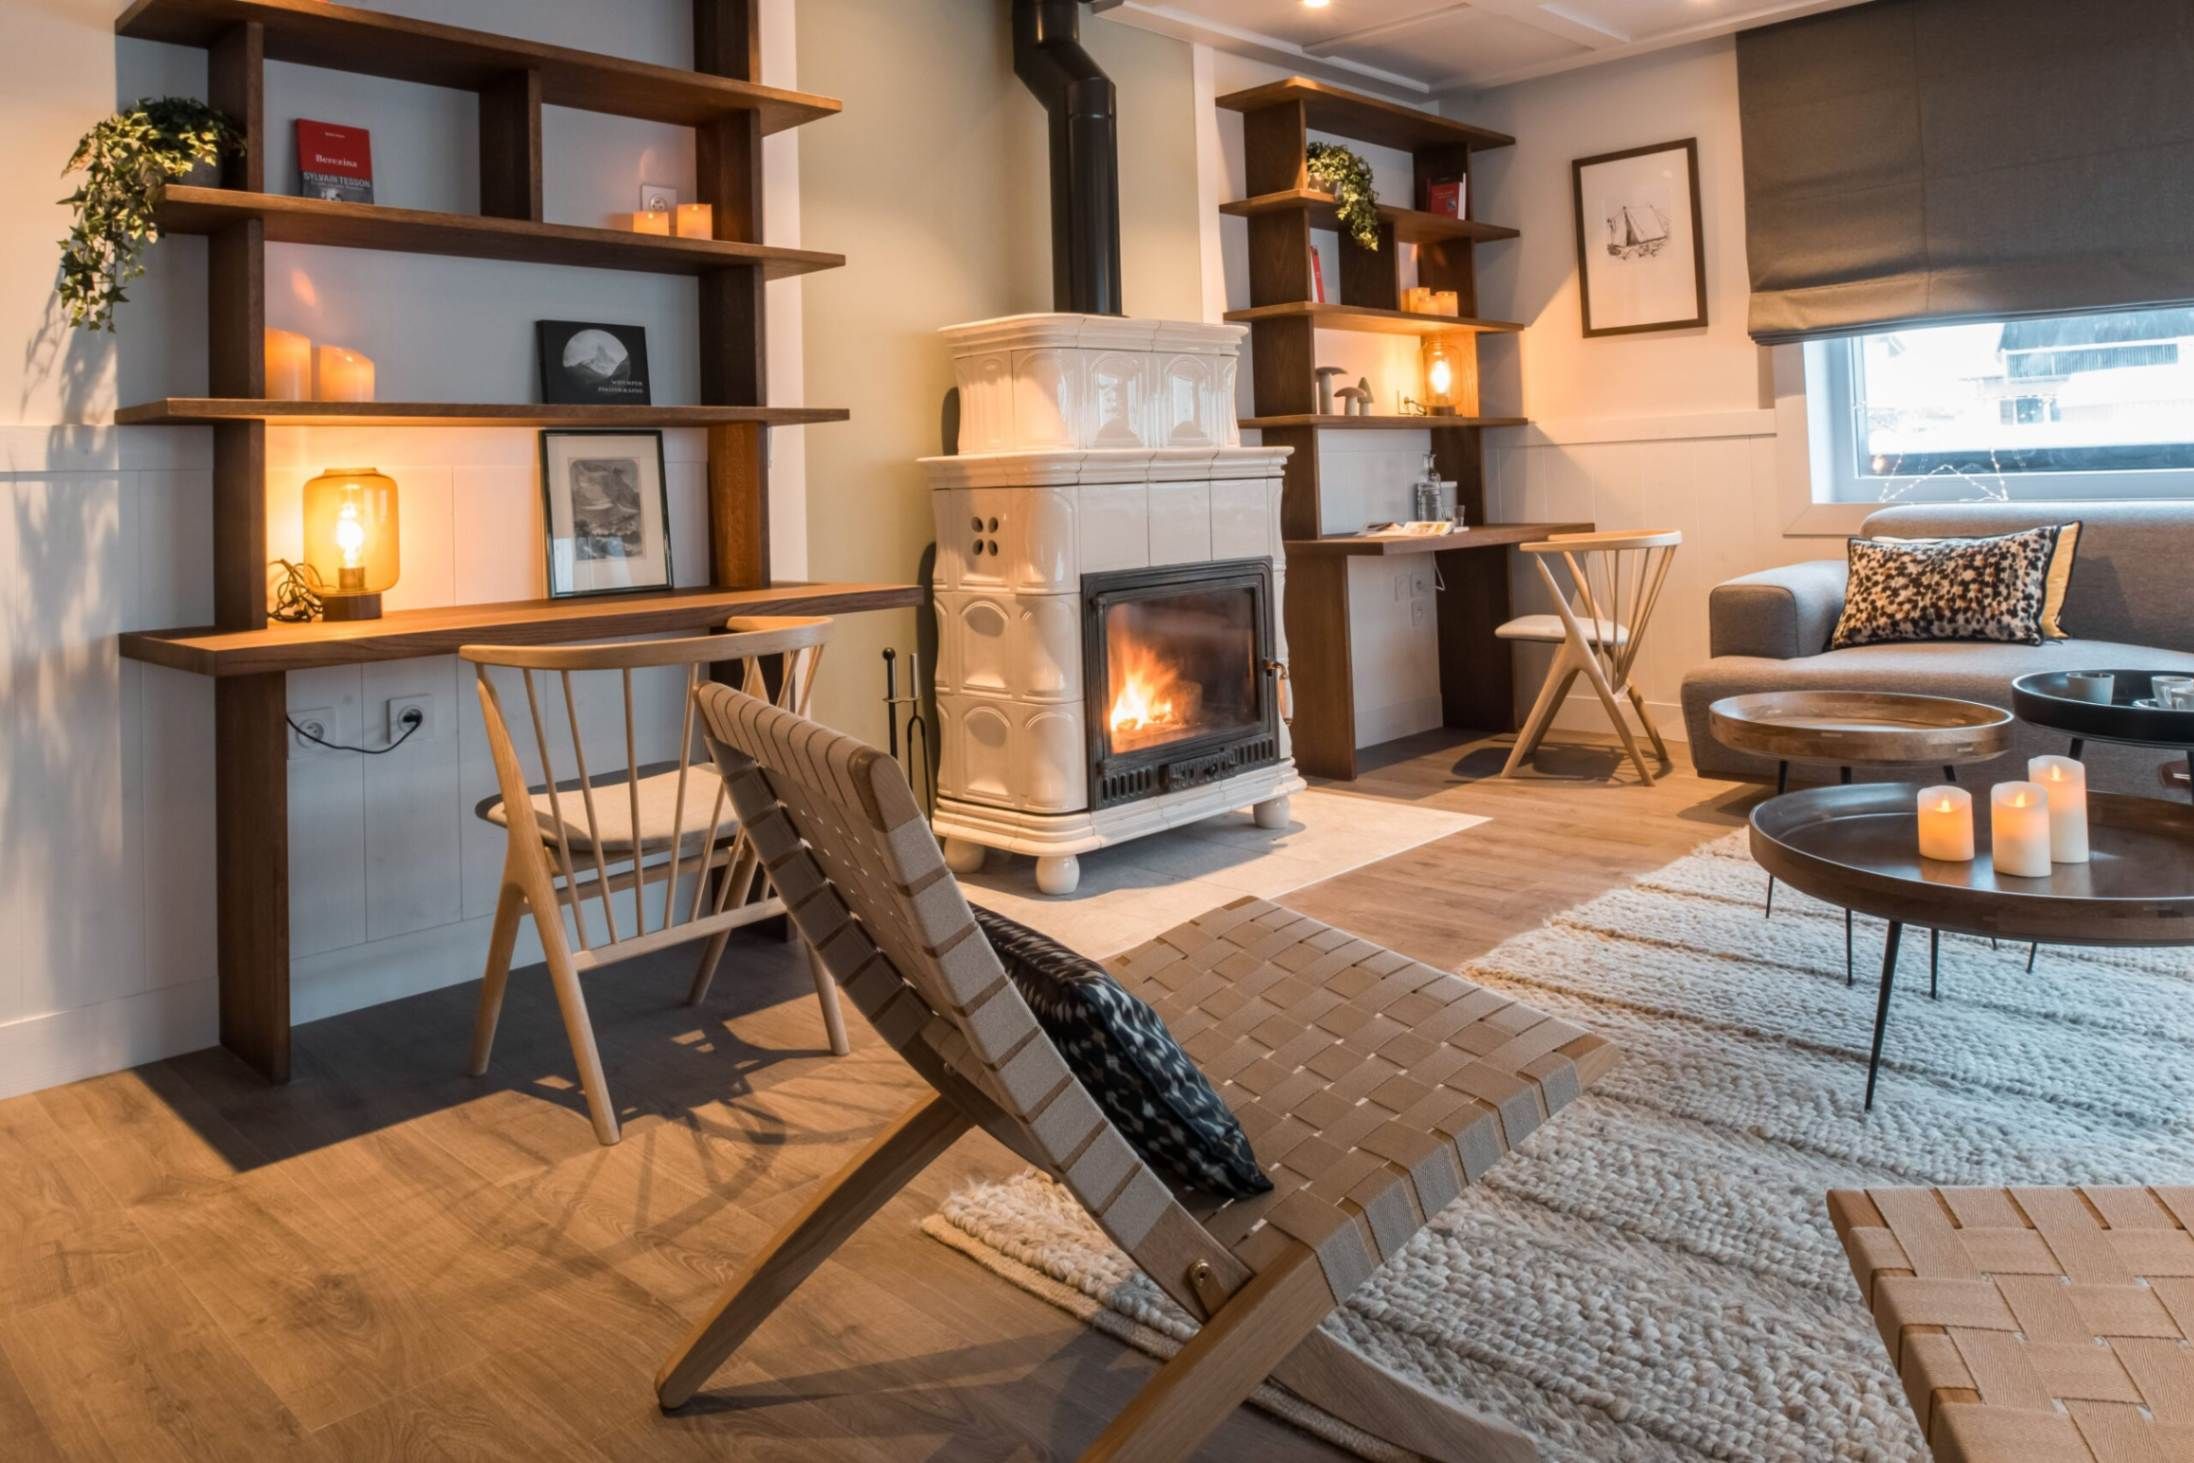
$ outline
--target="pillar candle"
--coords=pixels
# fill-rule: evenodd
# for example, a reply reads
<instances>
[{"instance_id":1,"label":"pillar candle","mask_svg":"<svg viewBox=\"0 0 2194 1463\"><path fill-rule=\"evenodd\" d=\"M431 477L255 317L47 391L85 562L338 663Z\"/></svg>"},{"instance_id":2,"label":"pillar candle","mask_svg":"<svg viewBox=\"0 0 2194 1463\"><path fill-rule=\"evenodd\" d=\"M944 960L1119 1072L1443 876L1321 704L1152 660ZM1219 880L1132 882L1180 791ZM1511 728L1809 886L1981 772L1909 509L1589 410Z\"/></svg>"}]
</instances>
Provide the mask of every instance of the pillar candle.
<instances>
[{"instance_id":1,"label":"pillar candle","mask_svg":"<svg viewBox=\"0 0 2194 1463\"><path fill-rule=\"evenodd\" d=\"M265 333L264 356L267 399L299 401L312 399L312 341L302 334L269 328Z\"/></svg>"},{"instance_id":2,"label":"pillar candle","mask_svg":"<svg viewBox=\"0 0 2194 1463\"><path fill-rule=\"evenodd\" d=\"M672 231L672 218L669 212L659 210L640 211L632 215L632 232L668 236Z\"/></svg>"},{"instance_id":3,"label":"pillar candle","mask_svg":"<svg viewBox=\"0 0 2194 1463\"><path fill-rule=\"evenodd\" d=\"M2022 780L1996 784L1991 793L1991 843L1995 869L1998 874L2019 877L2047 877L2051 872L2049 807L2046 790L2039 784Z\"/></svg>"},{"instance_id":4,"label":"pillar candle","mask_svg":"<svg viewBox=\"0 0 2194 1463\"><path fill-rule=\"evenodd\" d=\"M1917 795L1918 839L1919 852L1923 858L1955 862L1971 861L1976 855L1971 794L1964 789L1951 784L1923 788Z\"/></svg>"},{"instance_id":5,"label":"pillar candle","mask_svg":"<svg viewBox=\"0 0 2194 1463\"><path fill-rule=\"evenodd\" d=\"M678 205L676 212L676 234L683 238L712 239L714 235L713 226L713 209L710 203L687 203Z\"/></svg>"},{"instance_id":6,"label":"pillar candle","mask_svg":"<svg viewBox=\"0 0 2194 1463\"><path fill-rule=\"evenodd\" d=\"M2051 855L2053 863L2084 863L2090 860L2085 769L2082 763L2066 756L2040 755L2029 759L2029 779L2045 788L2049 816Z\"/></svg>"},{"instance_id":7,"label":"pillar candle","mask_svg":"<svg viewBox=\"0 0 2194 1463\"><path fill-rule=\"evenodd\" d=\"M375 368L372 360L358 352L337 346L320 345L315 352L315 399L330 402L369 402L375 399Z\"/></svg>"}]
</instances>

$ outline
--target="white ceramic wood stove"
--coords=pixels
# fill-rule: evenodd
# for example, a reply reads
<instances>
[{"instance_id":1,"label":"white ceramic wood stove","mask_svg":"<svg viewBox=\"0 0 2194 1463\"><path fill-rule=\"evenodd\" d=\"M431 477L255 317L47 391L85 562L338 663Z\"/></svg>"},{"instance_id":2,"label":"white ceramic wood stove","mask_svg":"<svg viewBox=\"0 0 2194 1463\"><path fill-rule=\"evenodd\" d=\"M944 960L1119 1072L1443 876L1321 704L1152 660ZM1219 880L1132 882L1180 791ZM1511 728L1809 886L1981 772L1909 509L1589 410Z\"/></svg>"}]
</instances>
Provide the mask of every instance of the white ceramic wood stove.
<instances>
[{"instance_id":1,"label":"white ceramic wood stove","mask_svg":"<svg viewBox=\"0 0 2194 1463\"><path fill-rule=\"evenodd\" d=\"M1077 887L1080 853L1247 806L1263 828L1285 827L1290 795L1303 787L1288 751L1280 499L1285 450L1241 447L1234 413L1241 326L1036 313L948 328L960 397L959 455L925 459L936 516L938 794L934 823L956 871L973 872L990 848L1035 856L1039 888L1056 896Z\"/></svg>"}]
</instances>

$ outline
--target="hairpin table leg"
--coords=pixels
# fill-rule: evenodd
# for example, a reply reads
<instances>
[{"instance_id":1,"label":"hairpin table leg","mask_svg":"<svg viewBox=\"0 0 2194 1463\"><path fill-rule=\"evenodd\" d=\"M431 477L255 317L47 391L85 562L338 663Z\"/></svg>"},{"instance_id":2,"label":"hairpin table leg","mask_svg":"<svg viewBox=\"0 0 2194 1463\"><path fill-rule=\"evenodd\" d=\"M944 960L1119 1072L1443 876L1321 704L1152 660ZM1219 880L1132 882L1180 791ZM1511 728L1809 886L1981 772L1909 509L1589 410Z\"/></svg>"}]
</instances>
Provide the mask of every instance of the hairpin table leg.
<instances>
[{"instance_id":1,"label":"hairpin table leg","mask_svg":"<svg viewBox=\"0 0 2194 1463\"><path fill-rule=\"evenodd\" d=\"M1876 1084L1902 929L1901 923L1892 920L1888 926L1885 942L1877 1014L1873 1035L1864 1102L1865 1109L1870 1112Z\"/></svg>"},{"instance_id":2,"label":"hairpin table leg","mask_svg":"<svg viewBox=\"0 0 2194 1463\"><path fill-rule=\"evenodd\" d=\"M1940 930L1930 929L1929 961L1930 985L1929 996L1931 1000L1937 999L1938 989Z\"/></svg>"}]
</instances>

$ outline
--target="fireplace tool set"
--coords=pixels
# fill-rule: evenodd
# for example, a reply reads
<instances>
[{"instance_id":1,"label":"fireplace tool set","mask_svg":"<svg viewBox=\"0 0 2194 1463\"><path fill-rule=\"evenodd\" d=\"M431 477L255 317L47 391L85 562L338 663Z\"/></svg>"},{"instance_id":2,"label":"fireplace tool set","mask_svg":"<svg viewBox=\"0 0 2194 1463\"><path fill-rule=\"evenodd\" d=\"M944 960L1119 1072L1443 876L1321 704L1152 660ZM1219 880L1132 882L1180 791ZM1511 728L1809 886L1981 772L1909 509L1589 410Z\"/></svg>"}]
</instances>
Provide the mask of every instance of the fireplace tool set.
<instances>
[{"instance_id":1,"label":"fireplace tool set","mask_svg":"<svg viewBox=\"0 0 2194 1463\"><path fill-rule=\"evenodd\" d=\"M922 808L932 811L935 801L935 785L931 756L932 735L927 718L922 714L920 698L919 652L909 652L905 695L900 694L896 650L888 647L881 652L886 675L887 752L901 767Z\"/></svg>"}]
</instances>

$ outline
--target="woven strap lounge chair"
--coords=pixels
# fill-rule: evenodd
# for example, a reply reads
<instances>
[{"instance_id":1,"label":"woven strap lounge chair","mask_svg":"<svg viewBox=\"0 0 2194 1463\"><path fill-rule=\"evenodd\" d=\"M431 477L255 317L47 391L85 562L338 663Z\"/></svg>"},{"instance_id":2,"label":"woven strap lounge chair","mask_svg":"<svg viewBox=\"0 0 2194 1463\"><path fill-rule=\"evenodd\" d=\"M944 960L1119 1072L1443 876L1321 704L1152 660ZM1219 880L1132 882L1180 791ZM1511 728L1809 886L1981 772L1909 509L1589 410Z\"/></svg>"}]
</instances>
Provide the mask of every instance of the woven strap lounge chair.
<instances>
[{"instance_id":1,"label":"woven strap lounge chair","mask_svg":"<svg viewBox=\"0 0 2194 1463\"><path fill-rule=\"evenodd\" d=\"M1268 1376L1304 1400L1412 1453L1443 1459L1533 1458L1529 1438L1379 1368L1318 1325L1470 1182L1614 1062L1614 1048L1579 1028L1262 900L1244 899L1163 935L1113 964L1119 980L1155 1007L1237 1116L1274 1188L1251 1199L1221 1200L1173 1191L1124 1140L1043 1032L978 926L897 766L874 748L725 687L698 691L706 731L741 821L798 927L866 1019L936 1090L895 1120L752 1259L660 1371L658 1398L667 1409L685 1404L754 1328L853 1231L960 1136L976 1126L1066 1186L1115 1243L1202 1326L1098 1438L1087 1458L1183 1458Z\"/></svg>"},{"instance_id":2,"label":"woven strap lounge chair","mask_svg":"<svg viewBox=\"0 0 2194 1463\"><path fill-rule=\"evenodd\" d=\"M1828 1193L1829 1212L1931 1449L1943 1463L2141 1463L2194 1457L2194 1187L1843 1189Z\"/></svg>"}]
</instances>

